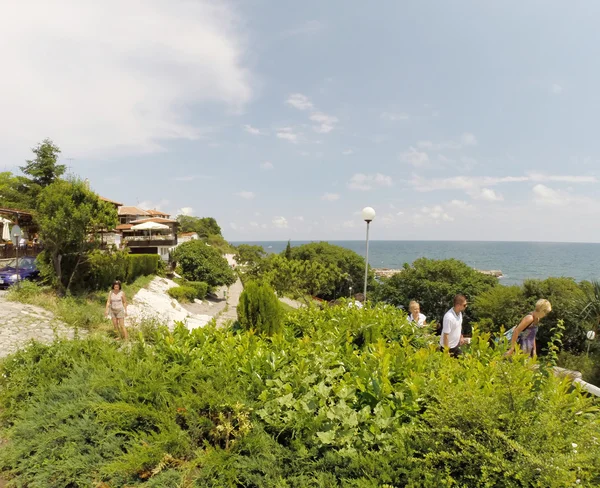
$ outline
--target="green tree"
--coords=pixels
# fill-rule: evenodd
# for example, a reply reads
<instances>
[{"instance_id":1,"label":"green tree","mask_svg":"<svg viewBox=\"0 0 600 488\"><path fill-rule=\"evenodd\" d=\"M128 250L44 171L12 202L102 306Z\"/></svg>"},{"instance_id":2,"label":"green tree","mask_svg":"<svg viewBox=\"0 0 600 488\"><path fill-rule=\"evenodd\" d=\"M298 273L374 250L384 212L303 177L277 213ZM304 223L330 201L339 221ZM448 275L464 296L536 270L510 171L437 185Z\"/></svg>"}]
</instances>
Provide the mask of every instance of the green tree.
<instances>
[{"instance_id":1,"label":"green tree","mask_svg":"<svg viewBox=\"0 0 600 488\"><path fill-rule=\"evenodd\" d=\"M177 220L179 224L179 230L182 232L196 232L200 238L207 238L210 236L222 236L221 229L216 220L211 217L203 217L203 218L192 216L182 215L178 215Z\"/></svg>"},{"instance_id":2,"label":"green tree","mask_svg":"<svg viewBox=\"0 0 600 488\"><path fill-rule=\"evenodd\" d=\"M32 196L31 190L33 183L27 178L23 176L16 176L9 172L0 172L0 207L11 208L30 211L34 210L36 206L35 200Z\"/></svg>"},{"instance_id":3,"label":"green tree","mask_svg":"<svg viewBox=\"0 0 600 488\"><path fill-rule=\"evenodd\" d=\"M294 298L299 298L308 300L310 297L325 295L330 292L332 284L336 283L339 277L339 268L329 264L324 264L318 261L305 261L292 259L288 260L284 256L278 255L273 255L269 257L269 270L262 273L262 279L271 284L278 293L291 295Z\"/></svg>"},{"instance_id":4,"label":"green tree","mask_svg":"<svg viewBox=\"0 0 600 488\"><path fill-rule=\"evenodd\" d=\"M291 243L290 240L288 240L284 254L285 258L289 260L292 259Z\"/></svg>"},{"instance_id":5,"label":"green tree","mask_svg":"<svg viewBox=\"0 0 600 488\"><path fill-rule=\"evenodd\" d=\"M238 320L241 327L247 330L253 329L259 332L270 336L277 333L281 332L282 310L281 305L273 290L268 284L251 281L246 286L240 297L239 303L237 308Z\"/></svg>"},{"instance_id":6,"label":"green tree","mask_svg":"<svg viewBox=\"0 0 600 488\"><path fill-rule=\"evenodd\" d=\"M330 244L326 242L320 242L318 243L311 243L291 248L291 258L294 260L317 262L328 268L335 269L336 273L331 276L332 280L326 290L323 290L318 296L324 299L329 300L345 296L349 296L349 288L351 287L355 290L362 289L364 283L365 263L364 259L353 251L342 247ZM375 281L373 272L369 269L369 286L372 287Z\"/></svg>"},{"instance_id":7,"label":"green tree","mask_svg":"<svg viewBox=\"0 0 600 488\"><path fill-rule=\"evenodd\" d=\"M69 290L74 279L82 264L86 261L88 253L98 245L95 237L100 230L114 228L118 223L117 213L113 206L100 200L97 195L88 189L85 183L77 179L63 180L59 179L42 190L39 196L37 219L40 229L40 237L45 249L40 259L48 265L43 269L61 294Z\"/></svg>"},{"instance_id":8,"label":"green tree","mask_svg":"<svg viewBox=\"0 0 600 488\"><path fill-rule=\"evenodd\" d=\"M537 335L538 351L546 349L551 338L552 330L557 328L559 321L563 321L565 330L562 339L562 346L564 350L575 352L584 352L586 345L586 334L590 324L580 316L582 311L581 305L587 295L582 287L571 278L561 277L552 277L544 280L526 280L523 284L523 292L526 299L529 311L533 310L536 301L542 297L551 301L552 309L551 313L541 321Z\"/></svg>"},{"instance_id":9,"label":"green tree","mask_svg":"<svg viewBox=\"0 0 600 488\"><path fill-rule=\"evenodd\" d=\"M25 166L20 167L24 174L29 175L32 179L33 183L43 188L48 186L61 177L65 173L66 169L65 165L58 164L58 157L61 152L59 148L51 140L47 138L43 142L32 148L35 158L31 160L27 160Z\"/></svg>"},{"instance_id":10,"label":"green tree","mask_svg":"<svg viewBox=\"0 0 600 488\"><path fill-rule=\"evenodd\" d=\"M405 264L401 272L388 279L377 291L377 299L396 305L407 307L410 300L416 300L420 302L423 313L428 316L430 321L434 319L440 321L445 313L452 305L454 295L461 292L471 299L499 284L497 278L478 272L461 261L455 259L437 260L421 258L414 261L412 265ZM465 314L465 327L471 319L477 318L468 308Z\"/></svg>"},{"instance_id":11,"label":"green tree","mask_svg":"<svg viewBox=\"0 0 600 488\"><path fill-rule=\"evenodd\" d=\"M234 273L227 261L218 250L213 247L209 246L204 242L200 240L192 240L178 246L173 253L173 258L181 267L184 278L190 281L200 281L205 282L212 287L223 285L230 285L234 283L236 278Z\"/></svg>"},{"instance_id":12,"label":"green tree","mask_svg":"<svg viewBox=\"0 0 600 488\"><path fill-rule=\"evenodd\" d=\"M514 286L498 286L490 288L474 297L471 302L471 308L478 320L487 319L485 322L494 325L484 328L494 332L498 332L503 325L506 331L518 323L529 310L529 306L522 287L516 285Z\"/></svg>"},{"instance_id":13,"label":"green tree","mask_svg":"<svg viewBox=\"0 0 600 488\"><path fill-rule=\"evenodd\" d=\"M256 245L241 244L236 247L235 259L238 264L248 266L252 268L258 265L266 256L266 252L262 246Z\"/></svg>"}]
</instances>

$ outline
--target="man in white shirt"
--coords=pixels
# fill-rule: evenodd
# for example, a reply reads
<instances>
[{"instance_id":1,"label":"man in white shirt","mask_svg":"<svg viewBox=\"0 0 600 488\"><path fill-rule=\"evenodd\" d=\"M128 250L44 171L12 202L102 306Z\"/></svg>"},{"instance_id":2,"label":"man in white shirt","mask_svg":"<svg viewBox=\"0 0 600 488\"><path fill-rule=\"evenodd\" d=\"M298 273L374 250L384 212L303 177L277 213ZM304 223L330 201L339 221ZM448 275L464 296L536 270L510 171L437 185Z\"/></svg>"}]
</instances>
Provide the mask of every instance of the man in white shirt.
<instances>
[{"instance_id":1,"label":"man in white shirt","mask_svg":"<svg viewBox=\"0 0 600 488\"><path fill-rule=\"evenodd\" d=\"M462 323L463 317L462 312L467 308L467 298L462 294L457 294L454 298L454 306L444 315L442 332L440 339L440 346L443 351L448 351L452 356L456 357L462 354L460 346L465 343L462 333Z\"/></svg>"}]
</instances>

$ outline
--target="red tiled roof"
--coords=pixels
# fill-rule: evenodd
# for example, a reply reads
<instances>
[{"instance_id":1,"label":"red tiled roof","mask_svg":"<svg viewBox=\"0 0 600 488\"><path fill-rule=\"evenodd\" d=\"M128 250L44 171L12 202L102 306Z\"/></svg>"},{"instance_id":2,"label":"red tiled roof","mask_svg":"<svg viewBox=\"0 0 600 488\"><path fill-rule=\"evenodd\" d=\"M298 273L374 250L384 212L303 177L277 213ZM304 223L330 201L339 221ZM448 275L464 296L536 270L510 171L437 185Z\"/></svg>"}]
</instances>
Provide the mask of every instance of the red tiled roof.
<instances>
[{"instance_id":1,"label":"red tiled roof","mask_svg":"<svg viewBox=\"0 0 600 488\"><path fill-rule=\"evenodd\" d=\"M147 213L154 216L164 216L164 215L168 216L171 215L165 212L152 209L150 210L146 210Z\"/></svg>"},{"instance_id":2,"label":"red tiled roof","mask_svg":"<svg viewBox=\"0 0 600 488\"><path fill-rule=\"evenodd\" d=\"M179 233L178 236L184 237L188 236L197 235L197 232L182 232L184 233Z\"/></svg>"},{"instance_id":3,"label":"red tiled roof","mask_svg":"<svg viewBox=\"0 0 600 488\"><path fill-rule=\"evenodd\" d=\"M139 224L147 222L164 223L164 224L173 223L177 223L177 221L176 220L157 217L152 217L154 218L147 218L135 220L136 221L131 221L131 224Z\"/></svg>"},{"instance_id":4,"label":"red tiled roof","mask_svg":"<svg viewBox=\"0 0 600 488\"><path fill-rule=\"evenodd\" d=\"M114 229L119 230L127 230L131 229L132 225L133 224L120 224Z\"/></svg>"},{"instance_id":5,"label":"red tiled roof","mask_svg":"<svg viewBox=\"0 0 600 488\"><path fill-rule=\"evenodd\" d=\"M119 206L122 206L123 204L119 202L117 202L113 200L106 198L102 196L99 196L99 199L106 202Z\"/></svg>"},{"instance_id":6,"label":"red tiled roof","mask_svg":"<svg viewBox=\"0 0 600 488\"><path fill-rule=\"evenodd\" d=\"M140 208L133 206L120 206L118 209L118 215L121 216L130 215L139 216L150 215L148 212Z\"/></svg>"}]
</instances>

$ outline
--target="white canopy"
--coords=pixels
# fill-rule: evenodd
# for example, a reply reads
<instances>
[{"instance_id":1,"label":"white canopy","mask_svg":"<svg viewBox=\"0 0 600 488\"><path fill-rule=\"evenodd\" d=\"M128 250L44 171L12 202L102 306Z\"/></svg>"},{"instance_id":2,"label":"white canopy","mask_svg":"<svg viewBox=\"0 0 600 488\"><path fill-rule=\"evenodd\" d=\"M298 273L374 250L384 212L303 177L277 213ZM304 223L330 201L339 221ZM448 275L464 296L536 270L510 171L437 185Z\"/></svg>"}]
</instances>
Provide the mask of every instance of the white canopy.
<instances>
[{"instance_id":1,"label":"white canopy","mask_svg":"<svg viewBox=\"0 0 600 488\"><path fill-rule=\"evenodd\" d=\"M164 230L169 229L169 225L161 224L156 222L150 221L138 224L131 227L132 230Z\"/></svg>"}]
</instances>

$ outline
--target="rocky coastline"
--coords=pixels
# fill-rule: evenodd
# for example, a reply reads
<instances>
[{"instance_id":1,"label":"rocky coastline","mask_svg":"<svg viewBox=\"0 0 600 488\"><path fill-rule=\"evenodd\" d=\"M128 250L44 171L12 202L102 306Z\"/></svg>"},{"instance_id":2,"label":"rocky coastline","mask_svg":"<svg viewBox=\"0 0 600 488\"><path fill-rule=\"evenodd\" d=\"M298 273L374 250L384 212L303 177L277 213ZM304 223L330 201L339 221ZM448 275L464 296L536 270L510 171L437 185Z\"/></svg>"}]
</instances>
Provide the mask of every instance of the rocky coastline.
<instances>
[{"instance_id":1,"label":"rocky coastline","mask_svg":"<svg viewBox=\"0 0 600 488\"><path fill-rule=\"evenodd\" d=\"M374 272L377 277L382 278L389 278L393 276L402 272L402 269L378 268L374 268ZM476 269L476 271L486 275L494 276L497 278L502 278L503 274L501 270L482 270Z\"/></svg>"}]
</instances>

